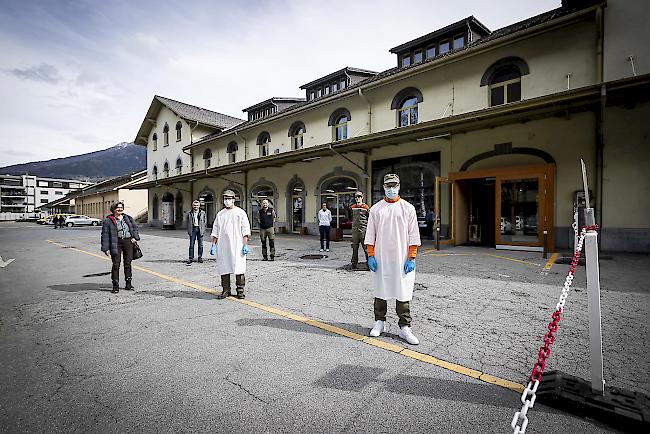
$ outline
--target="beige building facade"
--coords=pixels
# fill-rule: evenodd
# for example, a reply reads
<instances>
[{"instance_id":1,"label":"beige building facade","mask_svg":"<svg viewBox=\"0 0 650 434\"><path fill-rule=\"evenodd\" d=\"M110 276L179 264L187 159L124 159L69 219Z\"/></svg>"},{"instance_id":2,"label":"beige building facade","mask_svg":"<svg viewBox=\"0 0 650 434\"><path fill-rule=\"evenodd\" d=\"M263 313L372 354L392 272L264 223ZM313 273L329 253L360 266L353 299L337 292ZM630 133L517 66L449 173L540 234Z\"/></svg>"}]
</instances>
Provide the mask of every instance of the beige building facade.
<instances>
[{"instance_id":1,"label":"beige building facade","mask_svg":"<svg viewBox=\"0 0 650 434\"><path fill-rule=\"evenodd\" d=\"M650 252L649 181L643 162L649 160L648 127L650 84L649 50L640 43L646 9L641 1L564 1L562 7L492 32L472 16L392 49L398 66L380 73L348 67L304 84L305 97L269 99L247 109L247 122L161 97L155 97L135 141L148 149L148 181L140 186L148 190L149 219L154 225L179 226L193 199L201 199L210 223L221 206L221 195L226 188L238 192L240 204L252 217L265 197L271 201L278 216L277 229L299 233L317 233L316 213L323 201L331 207L338 235L348 233L353 193L359 188L371 204L383 198L382 180L384 173L397 172L402 180L401 196L415 205L423 234L435 239L439 245L475 244L508 249L551 250L572 248L575 205L582 206L580 160L584 160L589 173L592 202L601 231L602 249ZM165 143L165 126L180 126Z\"/></svg>"},{"instance_id":2,"label":"beige building facade","mask_svg":"<svg viewBox=\"0 0 650 434\"><path fill-rule=\"evenodd\" d=\"M124 212L129 215L137 219L148 215L148 196L147 191L137 188L137 184L147 180L147 171L143 171L136 173L122 176L114 178L101 182L83 190L74 198L74 212L78 214L100 219L104 219L110 212L110 208L112 204L120 201L124 203Z\"/></svg>"}]
</instances>

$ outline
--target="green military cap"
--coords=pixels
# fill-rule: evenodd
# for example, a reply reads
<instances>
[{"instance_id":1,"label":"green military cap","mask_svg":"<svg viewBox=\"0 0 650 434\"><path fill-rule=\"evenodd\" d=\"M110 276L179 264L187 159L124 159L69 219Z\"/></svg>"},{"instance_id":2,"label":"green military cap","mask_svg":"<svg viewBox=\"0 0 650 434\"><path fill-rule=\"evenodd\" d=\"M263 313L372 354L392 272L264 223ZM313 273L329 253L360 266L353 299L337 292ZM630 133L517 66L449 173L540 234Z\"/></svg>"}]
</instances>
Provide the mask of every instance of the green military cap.
<instances>
[{"instance_id":1,"label":"green military cap","mask_svg":"<svg viewBox=\"0 0 650 434\"><path fill-rule=\"evenodd\" d=\"M223 196L225 197L229 197L234 198L236 197L235 193L231 190L226 190L223 192Z\"/></svg>"}]
</instances>

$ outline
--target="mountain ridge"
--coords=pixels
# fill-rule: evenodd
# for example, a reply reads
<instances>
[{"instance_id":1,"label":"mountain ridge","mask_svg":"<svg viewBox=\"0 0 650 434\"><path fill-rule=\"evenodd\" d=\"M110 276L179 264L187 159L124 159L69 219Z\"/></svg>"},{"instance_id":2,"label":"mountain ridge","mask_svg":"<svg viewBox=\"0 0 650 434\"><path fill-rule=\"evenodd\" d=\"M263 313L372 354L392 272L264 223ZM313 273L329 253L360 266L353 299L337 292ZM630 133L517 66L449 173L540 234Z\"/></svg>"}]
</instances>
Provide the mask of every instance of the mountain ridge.
<instances>
[{"instance_id":1,"label":"mountain ridge","mask_svg":"<svg viewBox=\"0 0 650 434\"><path fill-rule=\"evenodd\" d=\"M15 175L27 174L42 177L96 181L101 181L113 177L141 171L146 169L146 148L132 143L123 142L106 149L73 156L52 159L18 164L0 167L0 174Z\"/></svg>"}]
</instances>

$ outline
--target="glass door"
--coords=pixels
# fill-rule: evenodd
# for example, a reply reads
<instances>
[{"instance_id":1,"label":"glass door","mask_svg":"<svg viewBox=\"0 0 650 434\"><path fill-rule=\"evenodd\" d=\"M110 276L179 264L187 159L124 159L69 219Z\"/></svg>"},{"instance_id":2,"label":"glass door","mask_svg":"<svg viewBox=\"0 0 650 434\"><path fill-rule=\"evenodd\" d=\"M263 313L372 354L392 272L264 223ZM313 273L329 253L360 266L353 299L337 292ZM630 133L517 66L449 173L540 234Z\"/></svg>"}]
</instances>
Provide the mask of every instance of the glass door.
<instances>
[{"instance_id":1,"label":"glass door","mask_svg":"<svg viewBox=\"0 0 650 434\"><path fill-rule=\"evenodd\" d=\"M542 246L542 233L540 219L544 214L543 206L544 201L540 200L540 193L544 191L544 183L543 176L535 176L531 177L497 177L496 190L497 194L496 207L497 226L496 231L497 245L509 245Z\"/></svg>"},{"instance_id":2,"label":"glass door","mask_svg":"<svg viewBox=\"0 0 650 434\"><path fill-rule=\"evenodd\" d=\"M435 177L435 219L434 230L435 234L436 248L439 248L439 246L448 244L453 245L454 241L454 181L440 177Z\"/></svg>"}]
</instances>

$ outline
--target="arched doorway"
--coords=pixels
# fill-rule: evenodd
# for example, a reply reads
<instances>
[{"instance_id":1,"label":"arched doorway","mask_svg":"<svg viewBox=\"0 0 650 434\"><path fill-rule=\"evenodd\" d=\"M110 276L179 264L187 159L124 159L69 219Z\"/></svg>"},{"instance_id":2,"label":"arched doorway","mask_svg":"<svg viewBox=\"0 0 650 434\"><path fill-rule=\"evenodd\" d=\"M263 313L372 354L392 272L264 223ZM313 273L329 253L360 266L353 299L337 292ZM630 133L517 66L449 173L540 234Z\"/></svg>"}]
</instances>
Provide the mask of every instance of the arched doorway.
<instances>
[{"instance_id":1,"label":"arched doorway","mask_svg":"<svg viewBox=\"0 0 650 434\"><path fill-rule=\"evenodd\" d=\"M152 207L152 220L154 220L154 221L159 219L159 200L157 195L156 194L153 196Z\"/></svg>"},{"instance_id":2,"label":"arched doorway","mask_svg":"<svg viewBox=\"0 0 650 434\"><path fill-rule=\"evenodd\" d=\"M198 195L198 199L201 204L201 207L205 210L206 214L207 229L211 228L213 224L216 214L215 209L215 201L214 196L210 191L206 191Z\"/></svg>"},{"instance_id":3,"label":"arched doorway","mask_svg":"<svg viewBox=\"0 0 650 434\"><path fill-rule=\"evenodd\" d=\"M292 232L299 233L301 232L304 225L304 215L305 211L304 207L305 191L304 184L300 181L296 181L289 189L291 205L290 207L291 213L291 228Z\"/></svg>"},{"instance_id":4,"label":"arched doorway","mask_svg":"<svg viewBox=\"0 0 650 434\"><path fill-rule=\"evenodd\" d=\"M269 207L274 209L274 191L272 187L268 185L259 185L252 188L251 195L252 229L259 229L258 219L257 218L259 209L261 208L261 202L265 199L269 201Z\"/></svg>"},{"instance_id":5,"label":"arched doorway","mask_svg":"<svg viewBox=\"0 0 650 434\"><path fill-rule=\"evenodd\" d=\"M179 191L176 195L175 219L175 223L177 227L178 227L182 226L183 222L184 215L183 208L183 197L181 192Z\"/></svg>"},{"instance_id":6,"label":"arched doorway","mask_svg":"<svg viewBox=\"0 0 650 434\"><path fill-rule=\"evenodd\" d=\"M162 195L162 220L163 228L172 229L174 228L175 221L174 214L174 197L172 193L167 192Z\"/></svg>"},{"instance_id":7,"label":"arched doorway","mask_svg":"<svg viewBox=\"0 0 650 434\"><path fill-rule=\"evenodd\" d=\"M329 179L322 183L321 187L320 204L327 203L328 207L332 213L332 228L342 228L345 236L351 234L352 218L351 206L354 204L354 193L358 190L357 182L351 178L339 176Z\"/></svg>"}]
</instances>

